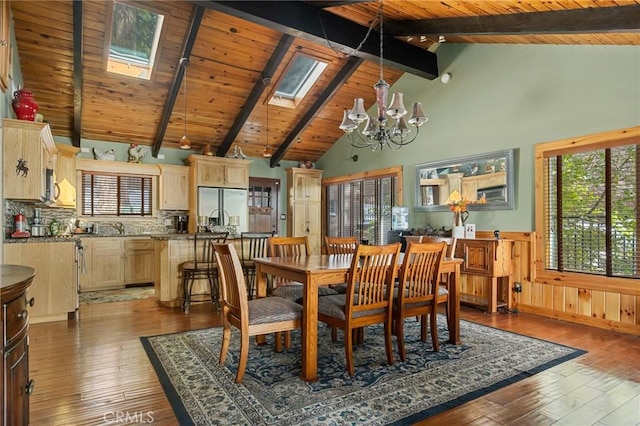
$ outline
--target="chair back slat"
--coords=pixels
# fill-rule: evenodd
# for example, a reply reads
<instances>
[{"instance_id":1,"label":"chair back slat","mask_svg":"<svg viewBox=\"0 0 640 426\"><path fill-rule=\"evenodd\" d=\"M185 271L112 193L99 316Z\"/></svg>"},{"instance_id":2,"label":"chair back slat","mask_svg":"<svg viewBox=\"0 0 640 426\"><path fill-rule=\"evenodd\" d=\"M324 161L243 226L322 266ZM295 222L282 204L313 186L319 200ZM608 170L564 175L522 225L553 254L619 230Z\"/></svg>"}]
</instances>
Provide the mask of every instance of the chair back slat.
<instances>
[{"instance_id":1,"label":"chair back slat","mask_svg":"<svg viewBox=\"0 0 640 426\"><path fill-rule=\"evenodd\" d=\"M214 253L212 248L212 244L217 243L225 243L228 236L228 232L219 232L215 233L194 233L194 262L196 269L200 266L205 266L214 262Z\"/></svg>"},{"instance_id":2,"label":"chair back slat","mask_svg":"<svg viewBox=\"0 0 640 426\"><path fill-rule=\"evenodd\" d=\"M245 281L239 257L235 248L232 243L227 243L223 244L212 244L215 254L215 258L218 265L219 274L222 285L222 308L226 310L243 323L248 324L248 301Z\"/></svg>"},{"instance_id":3,"label":"chair back slat","mask_svg":"<svg viewBox=\"0 0 640 426\"><path fill-rule=\"evenodd\" d=\"M337 254L350 254L355 253L358 243L356 236L342 237L333 237L325 236L325 244L328 255Z\"/></svg>"},{"instance_id":4,"label":"chair back slat","mask_svg":"<svg viewBox=\"0 0 640 426\"><path fill-rule=\"evenodd\" d=\"M439 282L440 270L447 247L446 242L434 243L412 243L407 247L399 275L398 299L403 303L413 303L433 300L437 292Z\"/></svg>"},{"instance_id":5,"label":"chair back slat","mask_svg":"<svg viewBox=\"0 0 640 426\"><path fill-rule=\"evenodd\" d=\"M380 308L387 308L390 304L397 268L397 258L399 254L401 245L397 243L385 245L372 246L366 245L358 245L350 267L347 294L347 317L351 318L354 313Z\"/></svg>"},{"instance_id":6,"label":"chair back slat","mask_svg":"<svg viewBox=\"0 0 640 426\"><path fill-rule=\"evenodd\" d=\"M273 257L285 257L308 256L310 251L307 236L301 237L269 237L269 255Z\"/></svg>"},{"instance_id":7,"label":"chair back slat","mask_svg":"<svg viewBox=\"0 0 640 426\"><path fill-rule=\"evenodd\" d=\"M241 258L243 262L252 260L257 257L264 257L268 256L268 239L273 236L274 232L269 233L251 232L241 232Z\"/></svg>"}]
</instances>

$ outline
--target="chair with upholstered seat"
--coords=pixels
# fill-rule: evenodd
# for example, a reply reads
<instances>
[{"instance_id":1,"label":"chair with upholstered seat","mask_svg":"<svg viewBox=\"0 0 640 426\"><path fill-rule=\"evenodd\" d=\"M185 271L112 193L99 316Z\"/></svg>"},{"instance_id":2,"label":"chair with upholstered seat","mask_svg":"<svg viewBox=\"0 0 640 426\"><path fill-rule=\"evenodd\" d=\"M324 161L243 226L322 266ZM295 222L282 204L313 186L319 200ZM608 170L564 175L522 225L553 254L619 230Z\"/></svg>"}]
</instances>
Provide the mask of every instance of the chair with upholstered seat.
<instances>
[{"instance_id":1,"label":"chair with upholstered seat","mask_svg":"<svg viewBox=\"0 0 640 426\"><path fill-rule=\"evenodd\" d=\"M449 290L449 285L453 280L452 276L454 272L441 274L440 283L436 297L437 301L436 305L445 304L445 313L447 320L447 325L449 320L448 300ZM451 258L455 257L455 251L457 243L457 238L430 236L423 236L421 242L426 243L441 243L443 242L447 244L447 249L445 255L446 258Z\"/></svg>"},{"instance_id":2,"label":"chair with upholstered seat","mask_svg":"<svg viewBox=\"0 0 640 426\"><path fill-rule=\"evenodd\" d=\"M446 249L446 243L416 243L410 242L407 247L399 274L399 284L394 293L393 316L400 355L402 361L406 361L406 352L404 342L404 318L411 316L416 316L420 318L421 326L421 340L426 342L427 326L427 315L428 315L434 351L439 351L439 346L437 330L437 322L436 295L438 290L440 277L440 270Z\"/></svg>"},{"instance_id":3,"label":"chair with upholstered seat","mask_svg":"<svg viewBox=\"0 0 640 426\"><path fill-rule=\"evenodd\" d=\"M380 323L384 324L386 354L388 363L393 365L392 332L392 308L394 285L397 269L398 256L400 252L400 243L374 246L364 245L359 245L353 256L348 276L348 288L347 293L320 297L318 301L318 320L326 323L331 326L343 329L345 353L348 373L354 376L353 348L354 330L360 329L366 326Z\"/></svg>"},{"instance_id":4,"label":"chair with upholstered seat","mask_svg":"<svg viewBox=\"0 0 640 426\"><path fill-rule=\"evenodd\" d=\"M247 292L249 299L253 298L255 291L255 283L256 267L253 259L257 257L264 257L268 256L268 239L274 235L274 232L269 233L259 232L241 232L241 260L247 286Z\"/></svg>"},{"instance_id":5,"label":"chair with upholstered seat","mask_svg":"<svg viewBox=\"0 0 640 426\"><path fill-rule=\"evenodd\" d=\"M351 254L355 253L358 243L358 239L354 236L342 237L335 237L325 236L325 243L327 254L331 255L334 254Z\"/></svg>"},{"instance_id":6,"label":"chair with upholstered seat","mask_svg":"<svg viewBox=\"0 0 640 426\"><path fill-rule=\"evenodd\" d=\"M269 255L272 257L296 257L309 255L309 245L307 236L299 237L274 237L269 237ZM272 291L271 295L284 297L302 304L303 292L302 283L294 281L290 281L279 277L274 277ZM318 287L318 296L337 294L335 291L325 286Z\"/></svg>"},{"instance_id":7,"label":"chair with upholstered seat","mask_svg":"<svg viewBox=\"0 0 640 426\"><path fill-rule=\"evenodd\" d=\"M232 325L240 330L241 341L239 362L235 382L238 383L242 382L247 363L251 336L276 333L276 351L282 351L282 338L281 333L300 328L302 308L301 306L287 299L274 296L249 300L246 293L246 285L240 261L233 244L214 244L215 257L219 268L219 274L222 286L223 337L219 361L220 365L225 362L229 348Z\"/></svg>"},{"instance_id":8,"label":"chair with upholstered seat","mask_svg":"<svg viewBox=\"0 0 640 426\"><path fill-rule=\"evenodd\" d=\"M211 244L214 243L224 243L228 235L228 231L218 233L195 233L193 239L193 260L185 262L181 265L182 275L183 309L185 314L189 314L192 301L194 296L200 301L206 301L211 300L214 304L219 305L219 297L217 273L217 269ZM193 293L196 281L205 279L208 281L209 293Z\"/></svg>"}]
</instances>

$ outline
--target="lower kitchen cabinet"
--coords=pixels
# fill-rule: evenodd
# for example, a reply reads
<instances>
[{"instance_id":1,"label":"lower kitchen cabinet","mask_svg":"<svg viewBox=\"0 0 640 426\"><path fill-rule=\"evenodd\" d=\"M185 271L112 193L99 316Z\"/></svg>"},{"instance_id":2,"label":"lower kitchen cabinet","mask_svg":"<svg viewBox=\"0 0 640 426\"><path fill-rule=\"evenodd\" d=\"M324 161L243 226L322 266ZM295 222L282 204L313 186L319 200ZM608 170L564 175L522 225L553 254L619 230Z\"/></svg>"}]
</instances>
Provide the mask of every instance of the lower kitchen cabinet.
<instances>
[{"instance_id":1,"label":"lower kitchen cabinet","mask_svg":"<svg viewBox=\"0 0 640 426\"><path fill-rule=\"evenodd\" d=\"M67 242L26 243L5 243L3 247L5 264L14 264L32 267L36 270L36 274L28 293L28 298L34 298L34 306L29 308L30 323L36 323L52 321L67 320L69 313L74 313L78 306L77 281L77 271L75 259L75 243L71 240Z\"/></svg>"},{"instance_id":2,"label":"lower kitchen cabinet","mask_svg":"<svg viewBox=\"0 0 640 426\"><path fill-rule=\"evenodd\" d=\"M86 271L80 275L80 292L89 291L124 288L128 284L150 283L154 282L154 253L152 240L148 238L97 237L83 240Z\"/></svg>"},{"instance_id":3,"label":"lower kitchen cabinet","mask_svg":"<svg viewBox=\"0 0 640 426\"><path fill-rule=\"evenodd\" d=\"M181 264L193 258L193 240L183 239L179 240L155 240L155 255L156 259L155 270L155 290L158 301L165 306L174 307L179 306L181 302Z\"/></svg>"}]
</instances>

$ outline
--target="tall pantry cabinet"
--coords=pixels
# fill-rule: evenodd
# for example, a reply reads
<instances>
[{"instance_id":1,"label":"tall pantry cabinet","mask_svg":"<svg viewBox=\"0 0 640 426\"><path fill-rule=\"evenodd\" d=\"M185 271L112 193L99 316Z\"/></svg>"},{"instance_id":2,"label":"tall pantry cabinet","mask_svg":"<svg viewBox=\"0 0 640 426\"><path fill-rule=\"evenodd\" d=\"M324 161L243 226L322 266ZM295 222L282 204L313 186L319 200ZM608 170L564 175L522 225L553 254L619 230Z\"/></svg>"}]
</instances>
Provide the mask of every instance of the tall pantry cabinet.
<instances>
[{"instance_id":1,"label":"tall pantry cabinet","mask_svg":"<svg viewBox=\"0 0 640 426\"><path fill-rule=\"evenodd\" d=\"M309 242L310 254L321 254L321 200L322 178L322 170L298 168L286 168L287 180L287 195L288 199L287 208L287 236L307 236Z\"/></svg>"}]
</instances>

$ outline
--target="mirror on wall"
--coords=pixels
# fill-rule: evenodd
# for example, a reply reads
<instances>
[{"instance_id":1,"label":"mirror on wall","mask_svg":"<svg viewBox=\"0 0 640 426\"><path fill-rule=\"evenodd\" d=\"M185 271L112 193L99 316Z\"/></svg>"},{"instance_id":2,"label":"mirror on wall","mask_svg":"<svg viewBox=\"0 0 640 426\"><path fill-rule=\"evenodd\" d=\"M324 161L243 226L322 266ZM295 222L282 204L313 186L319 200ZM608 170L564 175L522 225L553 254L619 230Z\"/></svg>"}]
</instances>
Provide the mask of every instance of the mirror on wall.
<instances>
[{"instance_id":1,"label":"mirror on wall","mask_svg":"<svg viewBox=\"0 0 640 426\"><path fill-rule=\"evenodd\" d=\"M426 163L416 165L416 197L415 210L420 211L443 211L450 210L447 201L452 192L457 191L465 199L470 201L467 207L471 210L506 210L515 208L514 195L514 149Z\"/></svg>"}]
</instances>

